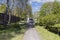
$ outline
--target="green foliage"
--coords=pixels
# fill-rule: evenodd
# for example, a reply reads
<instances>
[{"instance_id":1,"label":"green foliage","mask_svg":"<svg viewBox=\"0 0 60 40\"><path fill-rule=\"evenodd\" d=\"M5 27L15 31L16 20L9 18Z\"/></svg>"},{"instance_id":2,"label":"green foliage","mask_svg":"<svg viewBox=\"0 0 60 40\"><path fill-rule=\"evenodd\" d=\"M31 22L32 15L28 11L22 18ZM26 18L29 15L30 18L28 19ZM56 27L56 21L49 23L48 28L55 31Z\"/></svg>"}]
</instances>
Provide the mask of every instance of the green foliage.
<instances>
[{"instance_id":1,"label":"green foliage","mask_svg":"<svg viewBox=\"0 0 60 40\"><path fill-rule=\"evenodd\" d=\"M60 23L59 19L60 21L60 16L59 15L52 14L42 17L40 17L39 21L39 25L44 26L47 28L48 28L54 25L55 24Z\"/></svg>"},{"instance_id":2,"label":"green foliage","mask_svg":"<svg viewBox=\"0 0 60 40\"><path fill-rule=\"evenodd\" d=\"M8 26L19 30L24 29L25 29L25 26L27 25L23 24L22 24L15 23L11 24Z\"/></svg>"},{"instance_id":3,"label":"green foliage","mask_svg":"<svg viewBox=\"0 0 60 40\"><path fill-rule=\"evenodd\" d=\"M26 19L27 12L25 11L21 13L20 17L24 19Z\"/></svg>"},{"instance_id":4,"label":"green foliage","mask_svg":"<svg viewBox=\"0 0 60 40\"><path fill-rule=\"evenodd\" d=\"M6 5L4 4L0 6L0 13L4 12L6 8Z\"/></svg>"},{"instance_id":5,"label":"green foliage","mask_svg":"<svg viewBox=\"0 0 60 40\"><path fill-rule=\"evenodd\" d=\"M40 10L40 16L45 16L51 14L60 14L60 2L55 1L53 2L48 2L43 4Z\"/></svg>"},{"instance_id":6,"label":"green foliage","mask_svg":"<svg viewBox=\"0 0 60 40\"><path fill-rule=\"evenodd\" d=\"M54 1L55 2L50 2L43 4L39 13L40 13L39 20L39 25L44 26L46 27L44 28L46 28L50 31L54 32L55 33L60 33L60 2Z\"/></svg>"},{"instance_id":7,"label":"green foliage","mask_svg":"<svg viewBox=\"0 0 60 40\"><path fill-rule=\"evenodd\" d=\"M16 24L16 23L9 26L16 28L21 29L19 24Z\"/></svg>"},{"instance_id":8,"label":"green foliage","mask_svg":"<svg viewBox=\"0 0 60 40\"><path fill-rule=\"evenodd\" d=\"M60 34L60 24L54 24L54 25L48 28L48 30L54 32L54 33L58 33L60 36L59 32Z\"/></svg>"},{"instance_id":9,"label":"green foliage","mask_svg":"<svg viewBox=\"0 0 60 40\"><path fill-rule=\"evenodd\" d=\"M26 8L28 9L26 9L28 13L29 17L32 17L32 9L31 5L27 5Z\"/></svg>"},{"instance_id":10,"label":"green foliage","mask_svg":"<svg viewBox=\"0 0 60 40\"><path fill-rule=\"evenodd\" d=\"M24 5L27 7L22 6L25 8L23 8L16 6L12 12L13 12L13 15L17 16L26 20L28 14L30 18L31 16L32 18L32 12L31 5L27 4L28 5Z\"/></svg>"},{"instance_id":11,"label":"green foliage","mask_svg":"<svg viewBox=\"0 0 60 40\"><path fill-rule=\"evenodd\" d=\"M39 20L39 24L45 26L50 26L56 24L56 23L60 23L59 19L60 21L60 15L59 17L60 13L60 3L56 1L52 2L48 2L42 5L41 9L39 13L40 13Z\"/></svg>"},{"instance_id":12,"label":"green foliage","mask_svg":"<svg viewBox=\"0 0 60 40\"><path fill-rule=\"evenodd\" d=\"M2 25L0 25L0 30L4 30L6 28Z\"/></svg>"},{"instance_id":13,"label":"green foliage","mask_svg":"<svg viewBox=\"0 0 60 40\"><path fill-rule=\"evenodd\" d=\"M60 24L56 24L52 27L55 27L60 28Z\"/></svg>"},{"instance_id":14,"label":"green foliage","mask_svg":"<svg viewBox=\"0 0 60 40\"><path fill-rule=\"evenodd\" d=\"M59 33L60 31L60 24L55 24L53 27L57 28Z\"/></svg>"}]
</instances>

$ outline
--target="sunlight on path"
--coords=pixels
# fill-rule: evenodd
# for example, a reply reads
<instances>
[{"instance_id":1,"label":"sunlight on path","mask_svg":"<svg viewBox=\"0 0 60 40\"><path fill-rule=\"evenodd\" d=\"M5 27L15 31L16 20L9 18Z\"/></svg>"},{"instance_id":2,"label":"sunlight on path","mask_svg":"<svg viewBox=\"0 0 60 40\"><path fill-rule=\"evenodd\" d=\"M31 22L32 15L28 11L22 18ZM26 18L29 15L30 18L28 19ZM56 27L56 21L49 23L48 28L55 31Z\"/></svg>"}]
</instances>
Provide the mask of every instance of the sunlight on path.
<instances>
[{"instance_id":1,"label":"sunlight on path","mask_svg":"<svg viewBox=\"0 0 60 40\"><path fill-rule=\"evenodd\" d=\"M27 30L24 36L24 39L22 40L41 40L41 36L40 38L36 30L34 29L36 28L31 28Z\"/></svg>"}]
</instances>

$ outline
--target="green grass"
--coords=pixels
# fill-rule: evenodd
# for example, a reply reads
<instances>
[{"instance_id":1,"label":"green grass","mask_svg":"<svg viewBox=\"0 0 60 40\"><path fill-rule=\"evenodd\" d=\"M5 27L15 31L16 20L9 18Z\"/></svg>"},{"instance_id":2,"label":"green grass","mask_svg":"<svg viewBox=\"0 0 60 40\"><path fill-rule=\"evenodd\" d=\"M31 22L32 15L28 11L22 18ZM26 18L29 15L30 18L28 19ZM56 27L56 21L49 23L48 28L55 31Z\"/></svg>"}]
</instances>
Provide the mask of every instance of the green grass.
<instances>
[{"instance_id":1,"label":"green grass","mask_svg":"<svg viewBox=\"0 0 60 40\"><path fill-rule=\"evenodd\" d=\"M0 34L0 40L23 40L23 36L24 36L25 29L23 29L21 30L16 32L12 31L14 32L8 32L8 31Z\"/></svg>"},{"instance_id":2,"label":"green grass","mask_svg":"<svg viewBox=\"0 0 60 40\"><path fill-rule=\"evenodd\" d=\"M0 28L0 40L23 40L23 37L26 30L25 27L26 26L21 24L20 26L17 24L12 25L14 24L10 25L8 29L1 30ZM2 26L0 26L0 27L4 27ZM21 27L22 27L22 28L21 29Z\"/></svg>"},{"instance_id":3,"label":"green grass","mask_svg":"<svg viewBox=\"0 0 60 40\"><path fill-rule=\"evenodd\" d=\"M26 30L24 29L21 30L16 32L12 31L14 32L8 32L8 31L0 34L0 40L23 40L23 37Z\"/></svg>"},{"instance_id":4,"label":"green grass","mask_svg":"<svg viewBox=\"0 0 60 40\"><path fill-rule=\"evenodd\" d=\"M16 36L11 39L12 40L23 40L23 38L25 30L24 29L22 30L21 31L22 34L15 35ZM22 32L23 32L24 33L22 33Z\"/></svg>"},{"instance_id":5,"label":"green grass","mask_svg":"<svg viewBox=\"0 0 60 40\"><path fill-rule=\"evenodd\" d=\"M48 31L49 30L42 28L44 27L37 26L35 27L38 32L41 37L42 35L42 39L45 40L60 40L60 36L58 36L58 35Z\"/></svg>"},{"instance_id":6,"label":"green grass","mask_svg":"<svg viewBox=\"0 0 60 40\"><path fill-rule=\"evenodd\" d=\"M11 39L12 40L23 40L23 34L19 35L17 35L17 36Z\"/></svg>"}]
</instances>

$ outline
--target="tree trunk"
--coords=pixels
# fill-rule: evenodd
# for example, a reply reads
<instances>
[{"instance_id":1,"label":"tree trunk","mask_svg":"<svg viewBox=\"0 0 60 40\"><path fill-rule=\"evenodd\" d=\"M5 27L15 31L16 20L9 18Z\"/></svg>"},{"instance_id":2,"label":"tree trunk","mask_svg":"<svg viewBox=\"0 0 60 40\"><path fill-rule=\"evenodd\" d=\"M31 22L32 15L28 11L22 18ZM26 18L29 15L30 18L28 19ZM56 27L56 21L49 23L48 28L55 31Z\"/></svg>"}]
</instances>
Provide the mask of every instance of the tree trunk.
<instances>
[{"instance_id":1,"label":"tree trunk","mask_svg":"<svg viewBox=\"0 0 60 40\"><path fill-rule=\"evenodd\" d=\"M9 2L10 0L7 0L7 3L6 4L7 4L7 8L6 8L6 15L8 15L8 20L6 19L6 21L9 21L7 23L7 25L10 24L10 20L11 20L10 8L9 8ZM6 18L7 18L7 17Z\"/></svg>"}]
</instances>

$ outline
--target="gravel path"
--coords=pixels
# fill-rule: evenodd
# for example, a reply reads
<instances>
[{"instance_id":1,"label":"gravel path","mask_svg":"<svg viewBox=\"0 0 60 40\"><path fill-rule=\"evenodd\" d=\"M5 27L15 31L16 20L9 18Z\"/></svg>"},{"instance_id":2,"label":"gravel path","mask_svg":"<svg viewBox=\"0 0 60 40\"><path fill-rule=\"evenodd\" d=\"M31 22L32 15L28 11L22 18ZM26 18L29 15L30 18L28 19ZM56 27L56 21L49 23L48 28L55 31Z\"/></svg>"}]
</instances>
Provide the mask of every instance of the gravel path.
<instances>
[{"instance_id":1,"label":"gravel path","mask_svg":"<svg viewBox=\"0 0 60 40\"><path fill-rule=\"evenodd\" d=\"M43 38L40 37L35 29L36 28L29 28L26 32L24 36L23 40L41 40Z\"/></svg>"}]
</instances>

